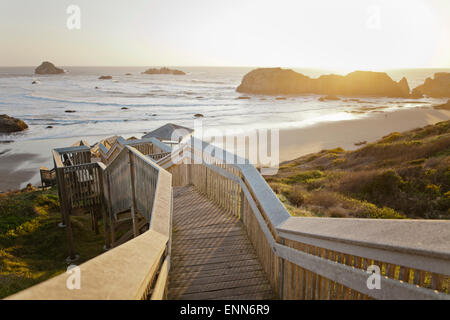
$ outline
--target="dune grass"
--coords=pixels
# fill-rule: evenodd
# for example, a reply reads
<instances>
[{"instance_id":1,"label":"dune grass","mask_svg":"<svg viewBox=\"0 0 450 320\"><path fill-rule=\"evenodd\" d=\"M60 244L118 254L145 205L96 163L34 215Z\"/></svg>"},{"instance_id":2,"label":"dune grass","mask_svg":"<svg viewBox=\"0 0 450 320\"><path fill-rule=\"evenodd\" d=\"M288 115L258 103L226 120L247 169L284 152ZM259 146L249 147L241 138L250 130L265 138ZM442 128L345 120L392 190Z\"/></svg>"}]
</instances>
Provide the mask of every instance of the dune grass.
<instances>
[{"instance_id":1,"label":"dune grass","mask_svg":"<svg viewBox=\"0 0 450 320\"><path fill-rule=\"evenodd\" d=\"M14 192L0 195L0 298L3 298L61 273L65 272L68 265L65 260L67 256L67 241L65 229L58 227L61 217L59 210L59 202L56 188L43 191L26 191ZM76 252L80 254L80 258L75 264L79 264L96 256L103 252L104 239L102 230L98 236L91 229L90 216L75 216L71 218L75 242Z\"/></svg>"},{"instance_id":2,"label":"dune grass","mask_svg":"<svg viewBox=\"0 0 450 320\"><path fill-rule=\"evenodd\" d=\"M326 150L301 157L283 164L276 176L265 177L268 182L292 214L337 217L405 218L450 219L450 121L447 121L401 133L395 131L376 142L365 145L354 151L346 151L341 148Z\"/></svg>"}]
</instances>

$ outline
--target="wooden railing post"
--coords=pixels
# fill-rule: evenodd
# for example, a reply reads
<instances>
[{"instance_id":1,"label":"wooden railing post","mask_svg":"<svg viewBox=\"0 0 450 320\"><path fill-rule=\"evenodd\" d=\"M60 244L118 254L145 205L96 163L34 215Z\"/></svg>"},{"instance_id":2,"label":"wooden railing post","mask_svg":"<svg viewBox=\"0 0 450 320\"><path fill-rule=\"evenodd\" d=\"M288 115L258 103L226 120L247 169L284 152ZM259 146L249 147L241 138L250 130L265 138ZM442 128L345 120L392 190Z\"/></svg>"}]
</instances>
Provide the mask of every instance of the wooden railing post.
<instances>
[{"instance_id":1,"label":"wooden railing post","mask_svg":"<svg viewBox=\"0 0 450 320\"><path fill-rule=\"evenodd\" d=\"M139 234L137 219L136 214L136 203L135 186L135 182L134 165L133 156L131 151L128 151L129 156L130 172L130 177L131 197L131 212L133 227L134 237L137 237Z\"/></svg>"},{"instance_id":2,"label":"wooden railing post","mask_svg":"<svg viewBox=\"0 0 450 320\"><path fill-rule=\"evenodd\" d=\"M107 220L108 204L106 200L106 192L107 192L105 184L105 179L107 179L107 175L105 171L101 168L99 168L99 173L100 189L102 194L101 199L101 206L103 225L105 241L105 247L106 249L110 249L111 245L111 239L109 233Z\"/></svg>"},{"instance_id":3,"label":"wooden railing post","mask_svg":"<svg viewBox=\"0 0 450 320\"><path fill-rule=\"evenodd\" d=\"M274 259L278 259L278 269L279 267L278 274L278 296L280 300L283 300L284 298L284 259L278 256L278 257ZM283 239L280 239L280 243L284 245L285 244Z\"/></svg>"},{"instance_id":4,"label":"wooden railing post","mask_svg":"<svg viewBox=\"0 0 450 320\"><path fill-rule=\"evenodd\" d=\"M244 212L245 204L245 202L244 204L245 198L244 192L241 187L241 189L239 195L240 202L239 205L239 217L242 221L245 226L246 224L245 218L246 219Z\"/></svg>"},{"instance_id":5,"label":"wooden railing post","mask_svg":"<svg viewBox=\"0 0 450 320\"><path fill-rule=\"evenodd\" d=\"M111 247L114 247L115 241L115 227L112 208L111 189L110 176L108 173L106 178L107 180L108 199L109 219L109 224L111 240L110 245L111 243Z\"/></svg>"},{"instance_id":6,"label":"wooden railing post","mask_svg":"<svg viewBox=\"0 0 450 320\"><path fill-rule=\"evenodd\" d=\"M71 260L75 259L75 252L74 247L73 236L70 219L70 213L71 205L69 204L65 178L64 173L64 168L56 168L56 173L58 182L58 186L60 195L60 208L64 224L66 229L66 233L68 242L69 257Z\"/></svg>"}]
</instances>

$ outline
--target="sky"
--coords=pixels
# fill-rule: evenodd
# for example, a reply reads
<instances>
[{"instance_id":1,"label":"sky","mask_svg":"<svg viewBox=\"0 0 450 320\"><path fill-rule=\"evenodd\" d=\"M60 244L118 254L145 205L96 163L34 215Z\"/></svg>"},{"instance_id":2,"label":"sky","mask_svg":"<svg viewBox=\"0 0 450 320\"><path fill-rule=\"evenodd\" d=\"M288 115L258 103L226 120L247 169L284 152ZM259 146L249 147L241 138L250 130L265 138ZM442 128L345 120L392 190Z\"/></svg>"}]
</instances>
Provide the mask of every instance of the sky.
<instances>
[{"instance_id":1,"label":"sky","mask_svg":"<svg viewBox=\"0 0 450 320\"><path fill-rule=\"evenodd\" d=\"M450 67L450 0L265 0L69 0L0 0L0 66L37 66L41 61L49 60L60 66L239 66L319 68L347 71L356 69L365 70L418 67ZM73 11L66 13L69 5L76 5L80 11L79 19L74 19ZM80 28L67 28L67 20L80 22Z\"/></svg>"}]
</instances>

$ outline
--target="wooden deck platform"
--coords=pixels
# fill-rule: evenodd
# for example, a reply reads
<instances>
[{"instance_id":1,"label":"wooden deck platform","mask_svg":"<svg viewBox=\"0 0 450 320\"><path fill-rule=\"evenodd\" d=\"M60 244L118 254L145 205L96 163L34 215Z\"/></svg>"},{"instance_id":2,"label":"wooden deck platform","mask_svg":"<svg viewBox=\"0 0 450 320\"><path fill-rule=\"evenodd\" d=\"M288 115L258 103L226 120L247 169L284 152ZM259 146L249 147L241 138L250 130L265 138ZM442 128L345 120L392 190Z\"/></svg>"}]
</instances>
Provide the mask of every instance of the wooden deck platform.
<instances>
[{"instance_id":1,"label":"wooden deck platform","mask_svg":"<svg viewBox=\"0 0 450 320\"><path fill-rule=\"evenodd\" d=\"M168 295L169 299L273 299L274 295L266 276L259 262L254 249L248 238L243 226L239 219L221 209L205 196L200 194L191 186L174 188L173 231L171 268L169 278L169 288Z\"/></svg>"}]
</instances>

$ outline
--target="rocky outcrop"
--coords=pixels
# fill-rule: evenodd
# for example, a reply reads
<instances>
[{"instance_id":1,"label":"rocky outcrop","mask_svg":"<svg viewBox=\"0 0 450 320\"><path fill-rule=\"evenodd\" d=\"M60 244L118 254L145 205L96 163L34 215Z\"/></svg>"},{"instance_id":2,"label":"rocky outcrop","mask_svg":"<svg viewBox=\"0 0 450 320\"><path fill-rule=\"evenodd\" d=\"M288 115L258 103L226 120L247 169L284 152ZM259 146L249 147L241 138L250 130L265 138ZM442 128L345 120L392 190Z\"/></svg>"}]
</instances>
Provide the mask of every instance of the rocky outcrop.
<instances>
[{"instance_id":1,"label":"rocky outcrop","mask_svg":"<svg viewBox=\"0 0 450 320\"><path fill-rule=\"evenodd\" d=\"M104 80L111 80L112 78L112 76L107 75L103 75L101 76L97 79Z\"/></svg>"},{"instance_id":2,"label":"rocky outcrop","mask_svg":"<svg viewBox=\"0 0 450 320\"><path fill-rule=\"evenodd\" d=\"M359 71L352 72L345 76L331 74L329 75L323 75L318 78L314 79L289 69L273 68L260 68L247 73L243 78L241 83L236 91L243 93L266 94L315 94L349 96L369 96L392 97L409 97L409 86L405 78L398 82L393 81L386 73L381 72Z\"/></svg>"},{"instance_id":3,"label":"rocky outcrop","mask_svg":"<svg viewBox=\"0 0 450 320\"><path fill-rule=\"evenodd\" d=\"M42 74L40 75L49 74L62 74L66 72L62 69L56 67L53 63L47 61L43 61L40 66L38 66L35 70L35 74Z\"/></svg>"},{"instance_id":4,"label":"rocky outcrop","mask_svg":"<svg viewBox=\"0 0 450 320\"><path fill-rule=\"evenodd\" d=\"M6 133L17 132L22 131L28 128L28 125L23 121L19 119L12 117L9 116L5 114L1 114L3 115L0 115L0 133Z\"/></svg>"},{"instance_id":5,"label":"rocky outcrop","mask_svg":"<svg viewBox=\"0 0 450 320\"><path fill-rule=\"evenodd\" d=\"M147 71L141 72L144 74L162 74L181 75L185 75L185 72L181 71L182 70L171 69L164 67L159 69L155 68L151 68L146 70Z\"/></svg>"},{"instance_id":6,"label":"rocky outcrop","mask_svg":"<svg viewBox=\"0 0 450 320\"><path fill-rule=\"evenodd\" d=\"M404 76L398 83L399 86L401 90L405 97L410 95L410 88L408 84L407 80Z\"/></svg>"},{"instance_id":7,"label":"rocky outcrop","mask_svg":"<svg viewBox=\"0 0 450 320\"><path fill-rule=\"evenodd\" d=\"M435 109L450 110L450 100L448 100L447 103L440 105L434 106L434 110Z\"/></svg>"},{"instance_id":8,"label":"rocky outcrop","mask_svg":"<svg viewBox=\"0 0 450 320\"><path fill-rule=\"evenodd\" d=\"M443 72L434 74L434 79L428 77L423 84L417 87L413 91L413 93L425 95L429 97L435 98L439 98L450 97L450 73Z\"/></svg>"},{"instance_id":9,"label":"rocky outcrop","mask_svg":"<svg viewBox=\"0 0 450 320\"><path fill-rule=\"evenodd\" d=\"M424 98L424 96L421 92L421 91L416 88L414 88L411 93L411 98L415 99L419 99Z\"/></svg>"},{"instance_id":10,"label":"rocky outcrop","mask_svg":"<svg viewBox=\"0 0 450 320\"><path fill-rule=\"evenodd\" d=\"M326 95L328 96L321 97L317 100L322 101L326 101L333 100L331 101L335 100L334 101L340 100L340 98L334 95Z\"/></svg>"}]
</instances>

